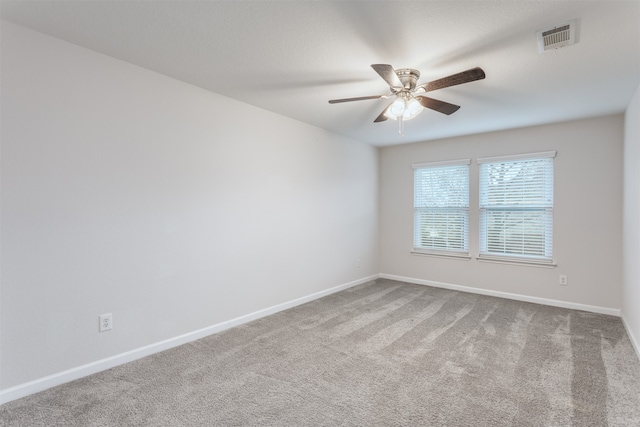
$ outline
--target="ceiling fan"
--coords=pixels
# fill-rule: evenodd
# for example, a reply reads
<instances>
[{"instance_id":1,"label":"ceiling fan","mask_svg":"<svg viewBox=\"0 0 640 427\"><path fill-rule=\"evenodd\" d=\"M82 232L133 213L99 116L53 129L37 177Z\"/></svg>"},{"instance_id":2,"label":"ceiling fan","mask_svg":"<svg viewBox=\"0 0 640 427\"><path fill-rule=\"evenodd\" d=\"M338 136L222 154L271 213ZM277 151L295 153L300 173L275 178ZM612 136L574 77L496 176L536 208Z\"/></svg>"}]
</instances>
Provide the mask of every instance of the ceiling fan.
<instances>
[{"instance_id":1,"label":"ceiling fan","mask_svg":"<svg viewBox=\"0 0 640 427\"><path fill-rule=\"evenodd\" d=\"M416 85L420 75L418 70L407 68L394 70L393 66L386 64L372 64L371 66L385 81L390 87L391 93L387 95L379 95L340 99L329 100L330 104L364 100L393 98L393 100L374 121L374 123L385 121L389 118L399 121L399 133L403 136L403 122L417 116L423 109L428 108L449 115L457 111L461 106L452 104L425 96L424 94L431 91L483 79L485 75L484 71L478 67L471 69L420 85Z\"/></svg>"}]
</instances>

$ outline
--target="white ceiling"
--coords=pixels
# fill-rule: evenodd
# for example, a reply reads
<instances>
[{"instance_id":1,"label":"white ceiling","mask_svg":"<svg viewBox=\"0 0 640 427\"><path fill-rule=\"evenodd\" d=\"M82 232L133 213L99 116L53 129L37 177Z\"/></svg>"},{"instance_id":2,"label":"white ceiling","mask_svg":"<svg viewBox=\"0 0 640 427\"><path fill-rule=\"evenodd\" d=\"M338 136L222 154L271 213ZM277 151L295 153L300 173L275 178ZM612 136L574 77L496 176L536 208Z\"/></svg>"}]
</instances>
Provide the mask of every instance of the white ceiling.
<instances>
[{"instance_id":1,"label":"white ceiling","mask_svg":"<svg viewBox=\"0 0 640 427\"><path fill-rule=\"evenodd\" d=\"M2 1L0 13L4 19L227 96L374 145L383 146L623 112L640 82L640 1L329 1ZM422 72L419 84L478 66L485 70L487 79L431 92L429 96L463 106L451 117L429 110L405 124L405 138L398 135L396 122L372 123L389 101L373 100L330 105L328 99L388 94L388 86L369 66L375 63L388 63L397 68L416 68ZM537 48L536 31L572 19L578 19L578 44L540 54Z\"/></svg>"}]
</instances>

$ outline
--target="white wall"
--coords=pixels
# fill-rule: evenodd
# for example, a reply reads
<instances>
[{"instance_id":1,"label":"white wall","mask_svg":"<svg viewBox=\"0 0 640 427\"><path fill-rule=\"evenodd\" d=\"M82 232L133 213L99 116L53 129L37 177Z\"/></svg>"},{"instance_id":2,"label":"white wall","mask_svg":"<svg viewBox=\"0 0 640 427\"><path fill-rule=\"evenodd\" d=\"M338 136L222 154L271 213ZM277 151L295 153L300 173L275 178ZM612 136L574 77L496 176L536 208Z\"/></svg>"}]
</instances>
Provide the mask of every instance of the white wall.
<instances>
[{"instance_id":1,"label":"white wall","mask_svg":"<svg viewBox=\"0 0 640 427\"><path fill-rule=\"evenodd\" d=\"M247 105L3 21L1 39L2 66L1 249L1 389L9 388L155 343L373 275L378 272L377 149ZM98 314L113 312L113 331L98 334Z\"/></svg>"},{"instance_id":2,"label":"white wall","mask_svg":"<svg viewBox=\"0 0 640 427\"><path fill-rule=\"evenodd\" d=\"M498 132L385 148L380 151L381 204L380 213L381 229L380 236L381 272L385 274L472 288L478 291L515 294L540 299L604 308L604 312L615 312L621 308L621 236L623 115ZM478 254L478 171L476 158L545 151L558 150L555 162L554 251L557 269L489 263L472 260L445 259L411 254L413 225L413 163L471 158L470 181L470 249L473 256ZM568 275L568 287L560 286L557 279L560 274Z\"/></svg>"},{"instance_id":3,"label":"white wall","mask_svg":"<svg viewBox=\"0 0 640 427\"><path fill-rule=\"evenodd\" d=\"M624 140L624 202L623 241L623 293L622 316L636 351L640 356L640 219L640 86L636 91L629 105L625 115Z\"/></svg>"}]
</instances>

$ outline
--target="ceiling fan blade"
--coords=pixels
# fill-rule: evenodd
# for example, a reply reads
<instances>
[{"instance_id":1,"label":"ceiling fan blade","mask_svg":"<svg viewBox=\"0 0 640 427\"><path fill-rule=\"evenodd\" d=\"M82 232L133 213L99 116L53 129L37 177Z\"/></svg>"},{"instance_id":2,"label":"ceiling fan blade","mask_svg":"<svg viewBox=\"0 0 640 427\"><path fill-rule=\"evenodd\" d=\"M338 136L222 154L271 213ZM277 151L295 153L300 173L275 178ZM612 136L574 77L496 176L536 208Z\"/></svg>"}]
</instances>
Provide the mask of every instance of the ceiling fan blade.
<instances>
[{"instance_id":1,"label":"ceiling fan blade","mask_svg":"<svg viewBox=\"0 0 640 427\"><path fill-rule=\"evenodd\" d=\"M436 80L418 86L418 88L423 88L425 92L427 92L470 82L483 79L485 78L485 73L481 68L477 67L472 69L471 69Z\"/></svg>"},{"instance_id":2,"label":"ceiling fan blade","mask_svg":"<svg viewBox=\"0 0 640 427\"><path fill-rule=\"evenodd\" d=\"M403 90L404 86L398 77L395 71L391 65L387 64L372 64L371 66L385 81L391 87L398 90Z\"/></svg>"},{"instance_id":3,"label":"ceiling fan blade","mask_svg":"<svg viewBox=\"0 0 640 427\"><path fill-rule=\"evenodd\" d=\"M382 122L387 120L388 118L385 114L388 109L393 103L393 102L388 105L385 108L380 114L374 121L374 123Z\"/></svg>"},{"instance_id":4,"label":"ceiling fan blade","mask_svg":"<svg viewBox=\"0 0 640 427\"><path fill-rule=\"evenodd\" d=\"M460 106L452 104L446 102L423 96L417 96L415 97L423 107L431 109L440 112L444 114L449 115L457 111L460 107Z\"/></svg>"},{"instance_id":5,"label":"ceiling fan blade","mask_svg":"<svg viewBox=\"0 0 640 427\"><path fill-rule=\"evenodd\" d=\"M356 101L375 99L379 99L383 98L385 99L389 97L388 95L377 95L375 96L367 96L351 98L339 99L331 100L327 101L331 104L347 102Z\"/></svg>"}]
</instances>

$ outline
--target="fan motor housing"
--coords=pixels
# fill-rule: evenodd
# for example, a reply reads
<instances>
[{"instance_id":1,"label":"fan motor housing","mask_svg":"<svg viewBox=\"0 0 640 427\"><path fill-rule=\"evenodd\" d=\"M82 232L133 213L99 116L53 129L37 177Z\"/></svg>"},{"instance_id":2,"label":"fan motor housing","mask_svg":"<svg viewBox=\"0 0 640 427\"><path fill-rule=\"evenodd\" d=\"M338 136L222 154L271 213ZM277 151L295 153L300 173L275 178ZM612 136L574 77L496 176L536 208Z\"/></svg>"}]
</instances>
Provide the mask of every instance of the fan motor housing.
<instances>
[{"instance_id":1,"label":"fan motor housing","mask_svg":"<svg viewBox=\"0 0 640 427\"><path fill-rule=\"evenodd\" d=\"M413 91L417 84L418 80L420 76L420 72L415 69L406 68L401 69L394 70L403 85L405 90Z\"/></svg>"}]
</instances>

